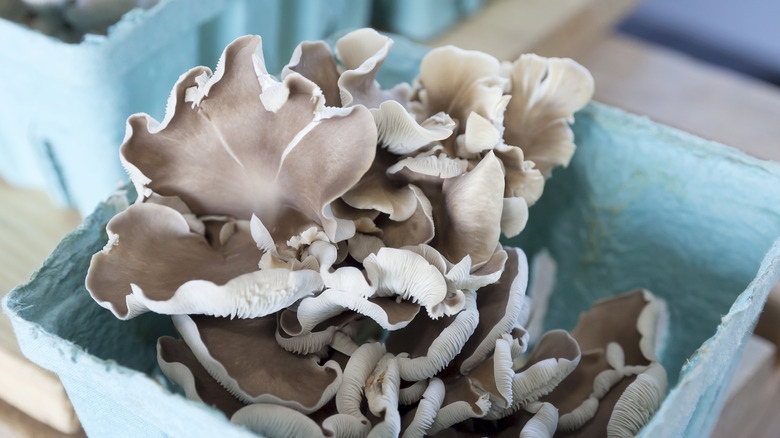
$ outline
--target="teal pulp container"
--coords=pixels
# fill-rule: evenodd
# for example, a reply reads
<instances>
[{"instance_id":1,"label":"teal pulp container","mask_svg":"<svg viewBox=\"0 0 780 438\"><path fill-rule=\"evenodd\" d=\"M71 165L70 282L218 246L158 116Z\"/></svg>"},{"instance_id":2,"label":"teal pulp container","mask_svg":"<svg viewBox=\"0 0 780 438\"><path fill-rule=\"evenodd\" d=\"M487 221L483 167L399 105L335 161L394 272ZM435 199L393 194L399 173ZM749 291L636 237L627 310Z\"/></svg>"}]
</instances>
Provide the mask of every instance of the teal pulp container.
<instances>
[{"instance_id":1,"label":"teal pulp container","mask_svg":"<svg viewBox=\"0 0 780 438\"><path fill-rule=\"evenodd\" d=\"M109 29L108 35L87 35L79 44L68 44L30 29L20 24L0 19L0 64L4 65L0 92L0 176L12 185L46 190L62 205L76 206L85 215L127 178L118 158L117 147L123 140L126 118L134 112L146 112L161 118L172 86L181 73L199 63L199 28L226 7L226 0L207 2L183 0L164 0L149 10L131 10Z\"/></svg>"},{"instance_id":2,"label":"teal pulp container","mask_svg":"<svg viewBox=\"0 0 780 438\"><path fill-rule=\"evenodd\" d=\"M555 170L540 201L532 208L527 230L507 244L521 246L531 258L545 248L557 264L555 283L548 305L545 329L575 327L579 314L597 300L644 286L666 302L669 313L668 329L658 354L671 382L663 405L639 436L647 437L707 437L716 422L742 349L780 272L780 206L780 164L755 159L736 150L594 102L578 113L573 127L578 148L568 168ZM14 289L3 301L24 354L37 364L59 375L89 436L124 436L239 437L252 435L230 423L218 410L187 400L166 382L156 363L155 343L158 336L175 333L168 317L148 313L130 321L120 321L93 301L83 285L90 259L106 243L105 224L135 196L131 193L116 195L96 209L76 231L66 236L29 282ZM396 49L410 56L387 62L392 79L408 80L415 75L422 47L397 44Z\"/></svg>"}]
</instances>

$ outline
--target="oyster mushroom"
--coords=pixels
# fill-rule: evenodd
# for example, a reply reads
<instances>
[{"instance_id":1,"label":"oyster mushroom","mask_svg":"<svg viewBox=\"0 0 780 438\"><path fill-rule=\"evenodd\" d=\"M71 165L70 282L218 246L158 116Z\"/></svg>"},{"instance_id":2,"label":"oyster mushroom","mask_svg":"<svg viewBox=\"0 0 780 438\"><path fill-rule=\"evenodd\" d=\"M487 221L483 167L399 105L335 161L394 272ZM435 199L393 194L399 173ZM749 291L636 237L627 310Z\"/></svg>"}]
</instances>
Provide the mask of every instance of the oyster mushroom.
<instances>
[{"instance_id":1,"label":"oyster mushroom","mask_svg":"<svg viewBox=\"0 0 780 438\"><path fill-rule=\"evenodd\" d=\"M522 250L515 248L507 248L507 261L499 281L479 289L477 296L477 307L480 315L479 322L473 334L460 352L459 356L450 366L458 366L458 371L463 374L468 374L479 364L488 358L495 347L497 340L510 333L517 326L523 326L527 323L529 307L525 299L525 293L528 281L528 268L527 259ZM526 346L527 336L521 337L523 352Z\"/></svg>"},{"instance_id":2,"label":"oyster mushroom","mask_svg":"<svg viewBox=\"0 0 780 438\"><path fill-rule=\"evenodd\" d=\"M410 92L409 86L403 83L388 91L382 91L375 79L376 74L387 56L393 44L393 40L369 28L365 28L351 32L338 40L335 47L336 54L345 67L345 71L340 75L338 82L342 105L346 107L359 104L371 108L377 108L381 102L390 100L401 101L406 101Z\"/></svg>"},{"instance_id":3,"label":"oyster mushroom","mask_svg":"<svg viewBox=\"0 0 780 438\"><path fill-rule=\"evenodd\" d=\"M271 438L281 438L294 436L318 438L324 438L334 436L333 431L325 432L321 426L304 414L295 410L279 405L267 403L255 403L238 410L231 418L232 423L245 427L260 436Z\"/></svg>"},{"instance_id":4,"label":"oyster mushroom","mask_svg":"<svg viewBox=\"0 0 780 438\"><path fill-rule=\"evenodd\" d=\"M403 433L402 438L420 438L424 436L432 426L444 400L445 392L445 387L443 381L435 377L429 382L421 399L417 407L403 418Z\"/></svg>"},{"instance_id":5,"label":"oyster mushroom","mask_svg":"<svg viewBox=\"0 0 780 438\"><path fill-rule=\"evenodd\" d=\"M548 332L528 355L528 263L522 250L501 247L498 236L520 233L552 167L567 164L573 149L567 123L590 94L588 78L572 62L526 57L505 66L488 55L448 48L432 50L424 60L412 95L407 85L383 91L374 78L393 44L390 39L366 28L349 34L336 43L337 64L324 42L300 44L278 82L264 67L259 37L242 37L227 47L215 73L201 67L184 74L174 87L165 119L159 123L144 115L131 116L120 156L140 194L138 201L108 225L109 244L95 259L87 282L95 299L124 319L147 310L171 314L183 340L159 339L159 366L193 398L217 405L236 423L267 436L409 436L492 433L504 436L538 436L596 430L627 437L642 427L664 395L665 376L652 351L653 308L643 293L624 299L629 326L605 305L598 305L572 335L560 330ZM126 266L128 272L115 276L111 270ZM220 178L205 178L216 167ZM186 262L167 266L168 259Z\"/></svg>"},{"instance_id":6,"label":"oyster mushroom","mask_svg":"<svg viewBox=\"0 0 780 438\"><path fill-rule=\"evenodd\" d=\"M316 356L301 356L287 352L275 342L276 315L252 319L231 319L200 316L174 315L173 320L175 326L197 359L218 382L240 400L246 403L272 403L307 413L314 412L324 405L335 395L342 380L342 370L334 360L319 366ZM298 378L305 375L307 384L303 386L298 384ZM242 360L235 360L240 355Z\"/></svg>"},{"instance_id":7,"label":"oyster mushroom","mask_svg":"<svg viewBox=\"0 0 780 438\"><path fill-rule=\"evenodd\" d=\"M329 47L324 41L304 41L299 44L294 51L290 61L282 70L281 77L284 78L294 72L303 76L315 83L323 92L326 105L334 107L341 107L341 98L337 83L339 77L339 73Z\"/></svg>"},{"instance_id":8,"label":"oyster mushroom","mask_svg":"<svg viewBox=\"0 0 780 438\"><path fill-rule=\"evenodd\" d=\"M500 362L497 367L494 360L492 368L488 362L482 364L482 373L477 369L469 375L477 378L483 388L494 382L503 380L501 374L511 374L511 402L505 408L499 405L494 407L485 415L485 419L493 420L505 417L517 411L528 403L536 401L553 390L556 386L574 370L580 361L581 351L576 341L566 332L562 330L553 330L546 333L542 337L525 364L518 372L507 370ZM503 338L496 341L498 343L508 341ZM511 344L508 349L511 355ZM491 394L496 397L501 394Z\"/></svg>"},{"instance_id":9,"label":"oyster mushroom","mask_svg":"<svg viewBox=\"0 0 780 438\"><path fill-rule=\"evenodd\" d=\"M389 351L399 356L397 360L402 379L409 381L418 381L432 377L445 368L461 349L473 332L479 319L476 303L476 293L470 292L466 294L465 307L457 315L432 320L425 314L418 315L409 325L402 329L390 332L385 342Z\"/></svg>"},{"instance_id":10,"label":"oyster mushroom","mask_svg":"<svg viewBox=\"0 0 780 438\"><path fill-rule=\"evenodd\" d=\"M445 393L439 409L427 433L433 435L458 423L473 418L483 418L491 407L488 395L482 391L474 387L472 380L467 378L461 378L445 384Z\"/></svg>"},{"instance_id":11,"label":"oyster mushroom","mask_svg":"<svg viewBox=\"0 0 780 438\"><path fill-rule=\"evenodd\" d=\"M473 268L478 268L487 262L495 251L500 234L500 227L503 204L504 180L501 164L493 154L489 153L473 170L461 176L445 180L442 187L443 203L438 211L434 211L434 218L439 218L436 227L439 231L433 245L449 260L460 260L467 255L471 258Z\"/></svg>"},{"instance_id":12,"label":"oyster mushroom","mask_svg":"<svg viewBox=\"0 0 780 438\"><path fill-rule=\"evenodd\" d=\"M383 358L386 352L383 344L377 343L366 343L361 346L355 351L344 369L344 376L343 381L335 397L337 409L340 414L350 415L359 420L365 427L367 432L370 427L370 423L361 408L365 386L380 360Z\"/></svg>"},{"instance_id":13,"label":"oyster mushroom","mask_svg":"<svg viewBox=\"0 0 780 438\"><path fill-rule=\"evenodd\" d=\"M504 115L506 129L504 136L505 143L522 148L526 160L533 161L544 176L549 178L554 167L568 165L574 151L573 134L567 123L573 121L573 114L587 104L593 95L594 81L588 70L570 59L545 58L529 54L522 56L512 64L509 74L511 82L511 99Z\"/></svg>"},{"instance_id":14,"label":"oyster mushroom","mask_svg":"<svg viewBox=\"0 0 780 438\"><path fill-rule=\"evenodd\" d=\"M257 270L261 254L251 236L246 221L218 222L219 230L214 236L206 236L207 221L192 218L188 220L180 212L166 206L152 203L134 204L113 218L107 225L109 240L104 249L93 256L86 279L86 287L95 301L112 311L119 319L129 319L149 310L165 314L206 314L218 316L256 317L273 313L322 288L322 281L316 271L292 271L285 269ZM171 259L179 262L171 265Z\"/></svg>"},{"instance_id":15,"label":"oyster mushroom","mask_svg":"<svg viewBox=\"0 0 780 438\"><path fill-rule=\"evenodd\" d=\"M293 312L287 311L277 312L277 328L275 338L279 346L292 353L301 354L316 354L320 356L324 356L323 352L327 354L327 349L335 343L339 346L338 351L344 348L353 349L345 344L346 340L340 339L342 335L346 336L342 330L350 324L362 317L358 314L353 312L344 312L324 322L309 333L303 333Z\"/></svg>"},{"instance_id":16,"label":"oyster mushroom","mask_svg":"<svg viewBox=\"0 0 780 438\"><path fill-rule=\"evenodd\" d=\"M187 398L202 402L208 405L212 405L230 417L237 411L246 405L235 397L215 380L198 361L184 341L165 336L158 339L157 344L158 363L164 375L174 383L183 388Z\"/></svg>"},{"instance_id":17,"label":"oyster mushroom","mask_svg":"<svg viewBox=\"0 0 780 438\"><path fill-rule=\"evenodd\" d=\"M421 189L411 184L407 186L413 193L417 201L417 207L410 217L402 222L393 221L388 218L383 217L376 219L376 226L381 230L382 234L381 240L386 245L392 248L400 248L412 245L423 244L429 243L435 237L435 232L432 205Z\"/></svg>"},{"instance_id":18,"label":"oyster mushroom","mask_svg":"<svg viewBox=\"0 0 780 438\"><path fill-rule=\"evenodd\" d=\"M398 400L400 389L400 376L396 359L392 354L386 354L379 362L365 383L365 394L369 410L374 415L383 419L372 428L368 436L380 438L393 438L399 436L401 427L401 418L398 409Z\"/></svg>"},{"instance_id":19,"label":"oyster mushroom","mask_svg":"<svg viewBox=\"0 0 780 438\"><path fill-rule=\"evenodd\" d=\"M316 84L294 72L278 83L264 69L259 37L242 37L230 44L224 52L216 73L210 77L207 68L196 68L181 77L174 88L169 103L169 111L161 124L144 114L131 116L128 120L127 136L120 150L122 160L140 194L139 203L152 192L180 197L196 214L224 214L248 221L255 214L278 240L286 239L313 225L321 226L331 240L336 241L351 237L355 228L341 230L328 205L353 186L369 168L373 159L377 138L373 118L366 108L359 106L343 109L326 107L321 90ZM217 167L225 177L216 180L201 178Z\"/></svg>"},{"instance_id":20,"label":"oyster mushroom","mask_svg":"<svg viewBox=\"0 0 780 438\"><path fill-rule=\"evenodd\" d=\"M442 141L450 137L457 125L449 115L443 112L435 113L418 124L413 117L398 101L385 101L380 104L378 108L371 110L377 126L379 144L393 154L400 155L411 154L432 143Z\"/></svg>"},{"instance_id":21,"label":"oyster mushroom","mask_svg":"<svg viewBox=\"0 0 780 438\"><path fill-rule=\"evenodd\" d=\"M383 247L374 254L369 254L363 261L365 276L352 267L342 267L329 274L322 271L327 289L315 296L301 300L295 312L303 334L307 333L320 323L348 309L370 317L385 329L396 330L407 325L418 312L419 306L423 306L432 319L457 313L465 302L458 300L453 304L448 303L448 289L445 277L437 267L432 265L423 257L410 250ZM335 250L331 249L330 261L335 260L336 255ZM320 266L331 266L328 262ZM343 272L348 275L339 275Z\"/></svg>"},{"instance_id":22,"label":"oyster mushroom","mask_svg":"<svg viewBox=\"0 0 780 438\"><path fill-rule=\"evenodd\" d=\"M295 311L302 333L308 333L321 323L331 317L339 314L348 309L366 316L372 319L384 329L393 330L406 326L420 310L420 305L406 301L397 302L395 298L368 298L333 289L327 289L319 295L302 300Z\"/></svg>"},{"instance_id":23,"label":"oyster mushroom","mask_svg":"<svg viewBox=\"0 0 780 438\"><path fill-rule=\"evenodd\" d=\"M502 438L518 437L523 438L551 438L556 435L556 426L558 417L556 408L548 403L533 402L529 404L513 415L496 421L489 421L478 419L472 419L438 433L436 437L449 438L481 438L487 436Z\"/></svg>"},{"instance_id":24,"label":"oyster mushroom","mask_svg":"<svg viewBox=\"0 0 780 438\"><path fill-rule=\"evenodd\" d=\"M466 51L453 46L447 46L430 51L421 61L417 92L420 105L412 107L420 119L442 111L449 115L460 124L460 133L464 130L470 114L476 113L501 126L501 116L509 98L503 95L508 81L500 75L500 63L493 57L487 54L475 51Z\"/></svg>"},{"instance_id":25,"label":"oyster mushroom","mask_svg":"<svg viewBox=\"0 0 780 438\"><path fill-rule=\"evenodd\" d=\"M341 197L346 204L354 208L364 210L375 210L388 215L390 220L399 222L409 219L417 208L418 202L411 185L397 186L385 177L386 166L384 162L392 159L389 154L380 151L370 168L357 184Z\"/></svg>"},{"instance_id":26,"label":"oyster mushroom","mask_svg":"<svg viewBox=\"0 0 780 438\"><path fill-rule=\"evenodd\" d=\"M559 431L568 431L577 436L588 436L592 434L604 434L608 426L615 432L609 436L634 436L649 419L659 406L666 391L667 379L664 368L658 363L654 350L656 326L658 322L659 308L652 294L645 290L638 290L599 301L587 312L581 315L578 325L572 332L583 350L583 357L577 369L543 400L557 406L560 412ZM620 411L616 412L619 400Z\"/></svg>"}]
</instances>

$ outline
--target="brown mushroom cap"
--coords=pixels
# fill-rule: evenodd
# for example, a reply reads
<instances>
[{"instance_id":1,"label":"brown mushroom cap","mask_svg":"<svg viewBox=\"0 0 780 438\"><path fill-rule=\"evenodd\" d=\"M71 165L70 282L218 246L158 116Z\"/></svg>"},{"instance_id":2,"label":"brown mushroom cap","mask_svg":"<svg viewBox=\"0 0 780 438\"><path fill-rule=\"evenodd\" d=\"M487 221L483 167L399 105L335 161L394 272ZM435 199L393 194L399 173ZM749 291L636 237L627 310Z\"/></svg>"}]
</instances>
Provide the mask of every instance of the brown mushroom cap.
<instances>
[{"instance_id":1,"label":"brown mushroom cap","mask_svg":"<svg viewBox=\"0 0 780 438\"><path fill-rule=\"evenodd\" d=\"M283 68L281 76L282 80L291 73L295 72L312 81L322 90L326 105L334 107L341 107L341 98L337 84L339 76L338 68L328 45L323 41L303 41L295 49L289 63Z\"/></svg>"},{"instance_id":2,"label":"brown mushroom cap","mask_svg":"<svg viewBox=\"0 0 780 438\"><path fill-rule=\"evenodd\" d=\"M639 289L629 293L601 300L595 303L589 311L582 314L572 334L585 352L594 349L606 350L608 344L614 342L621 346L625 356L625 362L630 365L647 365L656 359L654 348L655 329L658 319L658 307L653 297L648 291Z\"/></svg>"},{"instance_id":3,"label":"brown mushroom cap","mask_svg":"<svg viewBox=\"0 0 780 438\"><path fill-rule=\"evenodd\" d=\"M219 383L243 402L250 403L274 403L306 413L314 412L326 403L336 394L342 378L341 367L332 360L319 366L317 356L301 356L288 352L278 345L275 339L277 321L275 315L252 319L231 319L200 316L174 315L173 320L175 326L198 360Z\"/></svg>"},{"instance_id":4,"label":"brown mushroom cap","mask_svg":"<svg viewBox=\"0 0 780 438\"><path fill-rule=\"evenodd\" d=\"M571 432L571 436L589 436L596 433L605 434L608 426L612 428L608 436L634 436L649 419L660 405L666 390L667 380L665 369L657 362L653 348L655 331L660 310L651 294L643 289L603 300L594 304L591 310L581 315L578 325L572 333L585 351L578 368L544 399L559 408L561 412L559 430Z\"/></svg>"},{"instance_id":5,"label":"brown mushroom cap","mask_svg":"<svg viewBox=\"0 0 780 438\"><path fill-rule=\"evenodd\" d=\"M257 249L246 221L230 222L208 239L209 226L194 218L187 219L175 209L152 203L134 204L113 218L107 226L109 241L104 250L94 255L86 279L86 286L93 298L101 305L111 310L120 319L131 318L150 309L158 313L172 314L193 313L227 316L253 317L272 313L320 289L323 283L315 271L257 270L258 262L262 253ZM195 224L204 235L191 230Z\"/></svg>"},{"instance_id":6,"label":"brown mushroom cap","mask_svg":"<svg viewBox=\"0 0 780 438\"><path fill-rule=\"evenodd\" d=\"M431 203L420 188L410 184L407 187L413 192L417 202L417 207L410 217L402 222L397 222L381 216L376 222L377 227L382 230L382 240L388 247L395 248L400 248L412 245L423 244L429 243L435 235L434 223Z\"/></svg>"},{"instance_id":7,"label":"brown mushroom cap","mask_svg":"<svg viewBox=\"0 0 780 438\"><path fill-rule=\"evenodd\" d=\"M568 165L574 151L573 134L567 123L573 121L573 114L591 100L594 87L593 79L588 70L570 59L544 58L531 54L522 56L513 63L510 73L512 97L504 115L504 123L506 127L504 138L507 144L522 148L526 159L534 162L541 173L546 177L550 177L553 167Z\"/></svg>"},{"instance_id":8,"label":"brown mushroom cap","mask_svg":"<svg viewBox=\"0 0 780 438\"><path fill-rule=\"evenodd\" d=\"M528 268L526 256L519 248L506 248L508 256L504 270L498 282L480 288L477 292L477 307L480 315L479 322L473 334L463 348L451 366L458 367L460 372L465 375L470 373L475 367L484 361L492 354L496 341L504 335L511 333L517 324L524 325L526 321L523 321L527 304L524 298L528 279Z\"/></svg>"},{"instance_id":9,"label":"brown mushroom cap","mask_svg":"<svg viewBox=\"0 0 780 438\"><path fill-rule=\"evenodd\" d=\"M181 78L174 89L169 114L161 126L146 115L134 115L128 121L128 134L121 148L121 157L140 193L147 195L147 189L160 194L179 196L197 214L225 214L247 220L255 213L275 236L285 239L314 224L320 224L332 240L337 241L350 236L336 236L337 226L327 206L356 183L373 161L377 137L373 118L366 108L359 106L348 109L325 108L322 93L316 85L297 73L290 73L281 84L268 75L263 65L259 37L244 37L236 40L226 48L216 73L204 83L204 69L194 70ZM224 178L203 179L217 167Z\"/></svg>"},{"instance_id":10,"label":"brown mushroom cap","mask_svg":"<svg viewBox=\"0 0 780 438\"><path fill-rule=\"evenodd\" d=\"M455 315L432 320L427 314L420 314L406 327L389 333L385 341L388 351L399 356L397 360L402 379L410 381L417 381L430 378L445 368L460 351L473 332L479 320L476 303L476 298L474 292L467 292L465 302L465 308Z\"/></svg>"},{"instance_id":11,"label":"brown mushroom cap","mask_svg":"<svg viewBox=\"0 0 780 438\"><path fill-rule=\"evenodd\" d=\"M246 404L236 398L216 381L197 360L184 341L165 336L158 339L157 345L158 363L162 371L167 378L184 389L186 397L192 400L196 400L215 407L230 417Z\"/></svg>"},{"instance_id":12,"label":"brown mushroom cap","mask_svg":"<svg viewBox=\"0 0 780 438\"><path fill-rule=\"evenodd\" d=\"M486 414L485 418L491 420L502 418L512 414L528 403L536 401L541 397L549 393L567 376L573 371L579 362L581 353L576 341L566 332L562 330L553 330L546 333L542 337L526 362L520 370L512 375L511 389L512 393L511 404L504 408L499 406Z\"/></svg>"},{"instance_id":13,"label":"brown mushroom cap","mask_svg":"<svg viewBox=\"0 0 780 438\"><path fill-rule=\"evenodd\" d=\"M354 105L364 105L369 108L377 108L383 101L394 100L404 103L408 98L411 88L406 84L400 84L390 91L382 91L375 79L377 73L386 58L393 43L391 39L369 28L364 28L349 33L336 42L335 51L345 68L338 80L342 105L346 107Z\"/></svg>"},{"instance_id":14,"label":"brown mushroom cap","mask_svg":"<svg viewBox=\"0 0 780 438\"><path fill-rule=\"evenodd\" d=\"M506 100L502 94L507 81L500 76L500 64L495 58L487 54L475 51L467 51L451 46L431 50L422 60L418 80L420 87L418 94L425 116L443 111L448 114L461 125L461 129L465 129L468 117L474 112L490 120L496 120L499 126Z\"/></svg>"}]
</instances>

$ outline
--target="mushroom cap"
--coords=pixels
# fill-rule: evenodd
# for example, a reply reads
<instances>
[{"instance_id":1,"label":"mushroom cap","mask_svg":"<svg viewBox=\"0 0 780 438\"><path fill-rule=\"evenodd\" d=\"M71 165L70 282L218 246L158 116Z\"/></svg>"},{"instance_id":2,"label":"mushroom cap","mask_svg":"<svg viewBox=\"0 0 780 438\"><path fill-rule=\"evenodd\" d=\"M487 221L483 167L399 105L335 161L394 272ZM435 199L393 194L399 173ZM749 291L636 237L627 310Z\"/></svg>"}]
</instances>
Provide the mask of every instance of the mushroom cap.
<instances>
[{"instance_id":1,"label":"mushroom cap","mask_svg":"<svg viewBox=\"0 0 780 438\"><path fill-rule=\"evenodd\" d=\"M593 434L605 434L610 426L609 436L634 436L658 408L666 391L667 381L666 372L657 361L653 350L655 330L659 317L658 305L650 292L643 290L637 290L632 292L596 302L590 310L581 315L579 323L572 333L583 349L583 356L577 368L551 393L543 399L559 408L561 413L559 430L570 431L572 436L589 436Z\"/></svg>"},{"instance_id":2,"label":"mushroom cap","mask_svg":"<svg viewBox=\"0 0 780 438\"><path fill-rule=\"evenodd\" d=\"M280 83L267 73L263 64L259 36L238 38L225 49L216 73L209 78L206 68L194 69L180 78L173 90L166 117L161 125L143 113L129 117L126 138L120 149L121 158L140 194L139 202L151 192L178 196L197 214L224 214L247 220L255 213L275 236L285 239L313 225L321 225L332 240L337 241L350 236L337 236L337 225L327 206L354 185L371 165L376 145L376 128L370 112L362 106L345 109L325 107L323 94L316 84L296 73L291 73ZM221 178L203 179L215 169L220 169Z\"/></svg>"},{"instance_id":3,"label":"mushroom cap","mask_svg":"<svg viewBox=\"0 0 780 438\"><path fill-rule=\"evenodd\" d=\"M528 281L528 268L527 259L523 251L517 248L507 248L507 261L503 272L498 282L485 286L477 291L477 306L480 318L474 332L462 349L458 358L453 362L451 366L459 366L459 371L466 376L478 365L487 359L495 347L495 341L512 332L516 325L525 326L527 314L527 303L524 298Z\"/></svg>"},{"instance_id":4,"label":"mushroom cap","mask_svg":"<svg viewBox=\"0 0 780 438\"><path fill-rule=\"evenodd\" d=\"M573 134L567 123L573 121L573 114L591 100L594 88L594 81L588 70L570 59L546 58L531 54L522 56L512 64L509 74L511 82L511 99L504 115L505 126L504 139L507 144L521 147L526 159L534 162L542 175L549 178L554 167L568 165L574 151Z\"/></svg>"},{"instance_id":5,"label":"mushroom cap","mask_svg":"<svg viewBox=\"0 0 780 438\"><path fill-rule=\"evenodd\" d=\"M384 217L381 217L376 220L376 225L382 232L382 240L385 245L392 248L400 248L420 244L426 244L430 242L435 235L435 226L431 203L420 188L414 185L410 184L406 187L411 190L417 201L417 207L409 218L401 222L397 222Z\"/></svg>"},{"instance_id":6,"label":"mushroom cap","mask_svg":"<svg viewBox=\"0 0 780 438\"><path fill-rule=\"evenodd\" d=\"M404 221L411 217L418 205L417 197L407 184L398 185L389 180L385 174L389 163L393 161L393 157L386 151L379 150L370 168L356 184L339 199L351 207L363 210L375 210L388 215L392 221Z\"/></svg>"},{"instance_id":7,"label":"mushroom cap","mask_svg":"<svg viewBox=\"0 0 780 438\"><path fill-rule=\"evenodd\" d=\"M193 215L188 218L175 209L155 203L134 204L111 219L106 228L109 240L104 249L93 256L85 282L88 290L97 303L109 309L120 319L129 319L149 310L165 314L207 314L221 316L255 317L270 314L322 288L322 281L316 271L291 271L284 269L258 270L258 263L262 254L257 248L246 221L196 219Z\"/></svg>"},{"instance_id":8,"label":"mushroom cap","mask_svg":"<svg viewBox=\"0 0 780 438\"><path fill-rule=\"evenodd\" d=\"M342 380L342 370L334 360L319 366L317 356L300 356L286 351L276 343L275 336L277 322L275 315L252 319L231 319L200 316L174 315L173 320L175 326L198 360L215 379L232 394L246 403L272 403L288 407L308 414L319 409L335 395ZM300 385L301 376L306 376L306 385Z\"/></svg>"},{"instance_id":9,"label":"mushroom cap","mask_svg":"<svg viewBox=\"0 0 780 438\"><path fill-rule=\"evenodd\" d=\"M341 107L341 98L337 83L339 76L338 68L328 45L323 41L302 41L295 49L289 62L282 70L281 75L282 79L294 72L299 74L315 83L322 90L326 105L334 107Z\"/></svg>"},{"instance_id":10,"label":"mushroom cap","mask_svg":"<svg viewBox=\"0 0 780 438\"><path fill-rule=\"evenodd\" d=\"M157 344L157 353L158 363L164 375L170 380L184 389L185 394L188 399L195 400L214 406L225 414L229 418L237 411L246 405L245 403L237 399L214 379L198 361L184 341L165 336L158 339Z\"/></svg>"},{"instance_id":11,"label":"mushroom cap","mask_svg":"<svg viewBox=\"0 0 780 438\"><path fill-rule=\"evenodd\" d=\"M590 310L582 314L572 334L585 352L594 349L601 349L606 350L607 345L614 342L621 346L625 356L625 362L630 365L648 365L657 358L654 351L656 327L658 322L659 310L657 303L650 292L641 288L632 292L597 301Z\"/></svg>"},{"instance_id":12,"label":"mushroom cap","mask_svg":"<svg viewBox=\"0 0 780 438\"><path fill-rule=\"evenodd\" d=\"M377 73L386 58L393 43L392 39L382 35L370 28L362 28L349 33L336 42L335 51L337 56L343 64L345 68L338 80L338 84L341 95L341 102L344 107L355 105L364 105L369 108L377 108L382 101L393 100L403 102L407 101L410 90L409 85L401 84L389 91L382 91L375 79Z\"/></svg>"},{"instance_id":13,"label":"mushroom cap","mask_svg":"<svg viewBox=\"0 0 780 438\"><path fill-rule=\"evenodd\" d=\"M423 114L431 115L442 111L450 115L464 129L470 114L474 112L490 120L496 120L498 126L501 126L500 117L506 104L503 93L507 80L500 76L500 64L497 59L485 53L463 50L453 46L447 46L431 50L422 60L420 66L420 73L417 79L420 88L417 90L419 99L423 107Z\"/></svg>"},{"instance_id":14,"label":"mushroom cap","mask_svg":"<svg viewBox=\"0 0 780 438\"><path fill-rule=\"evenodd\" d=\"M467 292L465 306L457 315L431 320L427 314L420 314L405 328L390 332L386 338L385 343L389 351L398 355L405 354L397 359L402 380L417 381L433 377L445 368L460 351L473 332L479 320L479 315L477 311L476 297L473 292Z\"/></svg>"},{"instance_id":15,"label":"mushroom cap","mask_svg":"<svg viewBox=\"0 0 780 438\"><path fill-rule=\"evenodd\" d=\"M528 403L536 401L541 397L549 393L567 376L575 369L580 360L581 352L577 342L566 332L562 330L553 330L546 333L542 337L525 364L518 372L513 374L511 384L512 396L510 405L504 408L499 407L488 412L485 418L491 420L502 418L512 414Z\"/></svg>"},{"instance_id":16,"label":"mushroom cap","mask_svg":"<svg viewBox=\"0 0 780 438\"><path fill-rule=\"evenodd\" d=\"M444 201L439 210L434 210L434 217L438 231L434 246L449 260L460 260L467 255L471 258L473 268L477 268L487 262L495 252L500 234L500 227L503 205L504 177L501 164L492 152L489 152L474 169L461 176L444 180L442 188Z\"/></svg>"},{"instance_id":17,"label":"mushroom cap","mask_svg":"<svg viewBox=\"0 0 780 438\"><path fill-rule=\"evenodd\" d=\"M381 103L377 109L372 109L371 112L374 117L378 133L379 144L394 154L399 155L411 154L434 142L442 141L450 137L457 125L448 114L441 112L431 115L419 124L402 104L396 101L389 100Z\"/></svg>"}]
</instances>

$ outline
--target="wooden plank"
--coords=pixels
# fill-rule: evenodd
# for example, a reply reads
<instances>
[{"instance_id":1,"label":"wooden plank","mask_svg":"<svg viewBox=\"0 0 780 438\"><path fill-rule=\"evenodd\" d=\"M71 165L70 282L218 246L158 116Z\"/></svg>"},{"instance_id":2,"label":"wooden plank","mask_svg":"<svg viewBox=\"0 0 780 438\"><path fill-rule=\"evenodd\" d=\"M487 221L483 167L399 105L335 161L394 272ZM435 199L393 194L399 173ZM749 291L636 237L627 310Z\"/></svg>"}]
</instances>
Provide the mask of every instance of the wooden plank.
<instances>
[{"instance_id":1,"label":"wooden plank","mask_svg":"<svg viewBox=\"0 0 780 438\"><path fill-rule=\"evenodd\" d=\"M56 208L43 192L12 187L0 180L0 230L0 296L4 295L14 286L27 280L34 271L54 248L61 237L78 225L80 218L76 211ZM0 398L31 417L65 433L73 433L79 430L79 423L65 392L56 375L29 362L20 351L9 320L4 314L0 314L0 391Z\"/></svg>"},{"instance_id":2,"label":"wooden plank","mask_svg":"<svg viewBox=\"0 0 780 438\"><path fill-rule=\"evenodd\" d=\"M764 307L764 311L760 317L754 332L758 335L774 343L780 351L780 282L772 290ZM780 354L778 354L777 361L780 367Z\"/></svg>"},{"instance_id":3,"label":"wooden plank","mask_svg":"<svg viewBox=\"0 0 780 438\"><path fill-rule=\"evenodd\" d=\"M767 389L773 382L774 367L777 350L774 344L757 336L752 336L745 347L741 361L728 392L726 402L717 424L710 438L725 438L743 436L768 436L757 433L745 433L746 429L760 428L760 421L770 396L778 391L778 387Z\"/></svg>"},{"instance_id":4,"label":"wooden plank","mask_svg":"<svg viewBox=\"0 0 780 438\"><path fill-rule=\"evenodd\" d=\"M775 367L774 373L770 379L765 382L764 386L765 392L761 398L761 402L756 410L751 416L753 420L748 422L744 429L740 430L738 434L731 436L738 436L756 438L777 438L780 434L780 415L777 414L780 407L780 367Z\"/></svg>"},{"instance_id":5,"label":"wooden plank","mask_svg":"<svg viewBox=\"0 0 780 438\"><path fill-rule=\"evenodd\" d=\"M15 407L7 403L0 399L0 437L7 438L86 438L85 432L79 428L72 433L67 433L57 430L30 417Z\"/></svg>"},{"instance_id":6,"label":"wooden plank","mask_svg":"<svg viewBox=\"0 0 780 438\"><path fill-rule=\"evenodd\" d=\"M625 36L616 35L602 41L577 55L576 59L592 72L596 83L595 100L619 107L635 113L646 115L659 122L677 127L693 134L737 147L750 154L763 159L780 160L780 124L777 119L780 112L780 91L776 87L742 75L698 61L685 55Z\"/></svg>"},{"instance_id":7,"label":"wooden plank","mask_svg":"<svg viewBox=\"0 0 780 438\"><path fill-rule=\"evenodd\" d=\"M569 56L581 50L610 32L611 28L639 4L638 0L496 0L489 3L482 11L458 24L445 34L429 42L433 46L455 45L464 49L479 50L491 54L501 60L514 60L524 53L534 52L546 56Z\"/></svg>"}]
</instances>

